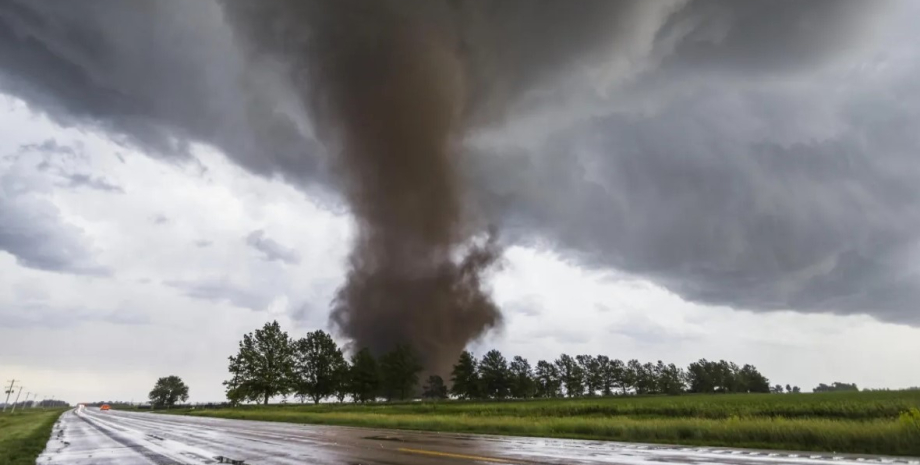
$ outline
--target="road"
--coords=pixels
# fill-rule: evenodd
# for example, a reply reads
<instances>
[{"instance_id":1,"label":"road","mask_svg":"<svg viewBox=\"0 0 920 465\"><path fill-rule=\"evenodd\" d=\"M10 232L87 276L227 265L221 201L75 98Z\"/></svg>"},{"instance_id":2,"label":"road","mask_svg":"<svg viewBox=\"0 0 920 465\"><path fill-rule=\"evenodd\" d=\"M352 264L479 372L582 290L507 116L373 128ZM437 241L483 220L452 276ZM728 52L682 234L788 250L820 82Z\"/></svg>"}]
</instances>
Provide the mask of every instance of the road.
<instances>
[{"instance_id":1,"label":"road","mask_svg":"<svg viewBox=\"0 0 920 465\"><path fill-rule=\"evenodd\" d=\"M93 408L79 408L64 413L56 425L46 450L38 459L39 464L96 465L116 464L120 465L149 464L166 465L228 463L242 461L248 465L283 464L408 465L457 464L614 464L637 465L676 464L802 465L887 463L920 465L920 459L845 456L829 454L804 454L712 448L660 446L607 442L429 433L217 419L116 411L103 412Z\"/></svg>"}]
</instances>

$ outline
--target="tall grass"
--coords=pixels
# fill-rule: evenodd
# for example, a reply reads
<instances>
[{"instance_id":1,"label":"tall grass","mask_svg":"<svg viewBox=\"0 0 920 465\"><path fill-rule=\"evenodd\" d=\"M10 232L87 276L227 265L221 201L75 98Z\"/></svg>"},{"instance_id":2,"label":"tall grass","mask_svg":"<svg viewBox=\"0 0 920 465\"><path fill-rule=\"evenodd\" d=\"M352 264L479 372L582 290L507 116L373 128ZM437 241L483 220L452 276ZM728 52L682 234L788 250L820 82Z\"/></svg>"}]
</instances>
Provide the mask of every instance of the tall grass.
<instances>
[{"instance_id":1,"label":"tall grass","mask_svg":"<svg viewBox=\"0 0 920 465\"><path fill-rule=\"evenodd\" d=\"M186 411L187 414L254 420L475 433L666 443L902 455L920 455L920 392L879 392L775 395L724 395L665 397L637 397L496 402L420 402L396 404L345 405L335 404L244 407L233 409Z\"/></svg>"},{"instance_id":2,"label":"tall grass","mask_svg":"<svg viewBox=\"0 0 920 465\"><path fill-rule=\"evenodd\" d=\"M44 449L50 437L53 426L57 419L65 410L61 409L49 410L28 409L20 412L0 414L0 464L7 465L32 465Z\"/></svg>"}]
</instances>

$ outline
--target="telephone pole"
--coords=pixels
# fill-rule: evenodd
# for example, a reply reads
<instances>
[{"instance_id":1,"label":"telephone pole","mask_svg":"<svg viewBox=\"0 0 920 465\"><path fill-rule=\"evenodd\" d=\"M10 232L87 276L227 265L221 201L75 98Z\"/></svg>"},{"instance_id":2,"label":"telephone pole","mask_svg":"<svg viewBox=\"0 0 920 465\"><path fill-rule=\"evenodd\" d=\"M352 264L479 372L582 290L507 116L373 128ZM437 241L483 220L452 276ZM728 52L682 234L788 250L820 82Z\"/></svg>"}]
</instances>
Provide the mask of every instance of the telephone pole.
<instances>
[{"instance_id":1,"label":"telephone pole","mask_svg":"<svg viewBox=\"0 0 920 465\"><path fill-rule=\"evenodd\" d=\"M14 379L10 381L10 386L6 390L6 395L7 393L5 404L4 402L3 412L7 411L6 410L7 405L9 401L9 398L13 391L16 380Z\"/></svg>"},{"instance_id":2,"label":"telephone pole","mask_svg":"<svg viewBox=\"0 0 920 465\"><path fill-rule=\"evenodd\" d=\"M13 404L11 411L11 413L15 412L16 406L19 400L21 393L22 388L23 388L21 384L20 384L18 393L17 394L16 399Z\"/></svg>"}]
</instances>

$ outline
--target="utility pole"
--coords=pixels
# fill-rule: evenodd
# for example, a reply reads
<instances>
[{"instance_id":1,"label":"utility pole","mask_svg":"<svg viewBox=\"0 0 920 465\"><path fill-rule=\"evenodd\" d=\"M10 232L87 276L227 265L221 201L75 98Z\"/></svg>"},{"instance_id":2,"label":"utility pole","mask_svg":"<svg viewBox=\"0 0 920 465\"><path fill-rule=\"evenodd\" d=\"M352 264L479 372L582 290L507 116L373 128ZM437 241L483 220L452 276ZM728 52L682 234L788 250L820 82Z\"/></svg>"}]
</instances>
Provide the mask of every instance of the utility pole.
<instances>
[{"instance_id":1,"label":"utility pole","mask_svg":"<svg viewBox=\"0 0 920 465\"><path fill-rule=\"evenodd\" d=\"M22 388L24 388L20 384L16 399L13 404L11 411L11 413L15 412L16 406L19 400L21 393Z\"/></svg>"},{"instance_id":2,"label":"utility pole","mask_svg":"<svg viewBox=\"0 0 920 465\"><path fill-rule=\"evenodd\" d=\"M4 402L3 412L5 412L9 399L10 395L13 391L14 385L16 381L15 379L14 379L10 381L10 385L8 389L6 389L6 395L7 393L5 404Z\"/></svg>"}]
</instances>

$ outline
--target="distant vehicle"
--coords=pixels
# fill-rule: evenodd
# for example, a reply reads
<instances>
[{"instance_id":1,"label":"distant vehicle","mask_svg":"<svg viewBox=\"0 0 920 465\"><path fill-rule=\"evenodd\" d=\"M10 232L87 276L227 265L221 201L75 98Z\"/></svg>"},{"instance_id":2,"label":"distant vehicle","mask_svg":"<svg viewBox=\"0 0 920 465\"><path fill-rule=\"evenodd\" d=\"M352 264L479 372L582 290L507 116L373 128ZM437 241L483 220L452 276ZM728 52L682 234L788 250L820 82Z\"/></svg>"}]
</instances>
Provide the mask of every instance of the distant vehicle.
<instances>
[{"instance_id":1,"label":"distant vehicle","mask_svg":"<svg viewBox=\"0 0 920 465\"><path fill-rule=\"evenodd\" d=\"M105 411L106 411L110 410L110 406L107 404L103 404L100 406L100 410Z\"/></svg>"}]
</instances>

